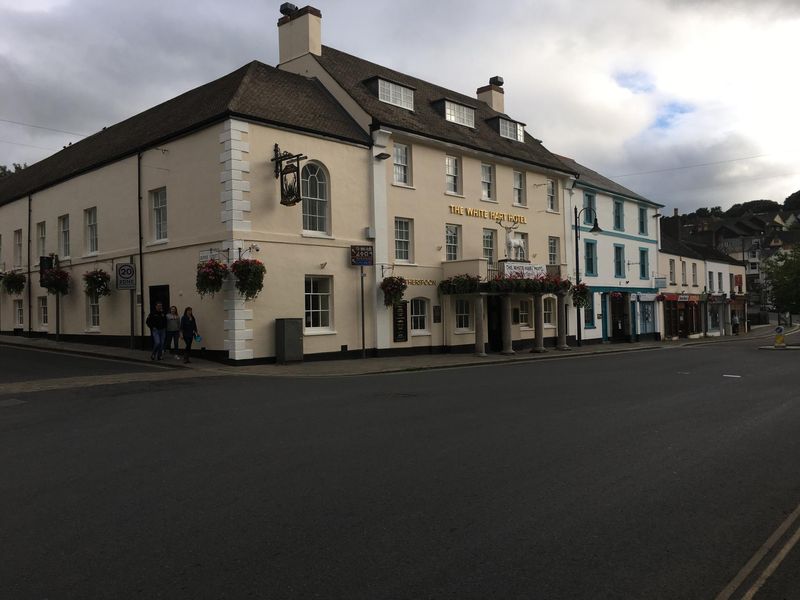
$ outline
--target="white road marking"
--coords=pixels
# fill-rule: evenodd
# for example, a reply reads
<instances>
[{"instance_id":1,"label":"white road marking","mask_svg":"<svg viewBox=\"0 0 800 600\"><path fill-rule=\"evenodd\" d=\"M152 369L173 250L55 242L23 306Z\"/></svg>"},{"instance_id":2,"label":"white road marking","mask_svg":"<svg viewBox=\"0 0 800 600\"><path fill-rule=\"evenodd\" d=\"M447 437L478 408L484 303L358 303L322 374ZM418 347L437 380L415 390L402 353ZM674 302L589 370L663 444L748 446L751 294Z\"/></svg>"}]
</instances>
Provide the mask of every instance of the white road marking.
<instances>
[{"instance_id":1,"label":"white road marking","mask_svg":"<svg viewBox=\"0 0 800 600\"><path fill-rule=\"evenodd\" d=\"M26 403L26 401L21 400L13 398L5 400L0 400L0 407L9 407L18 405Z\"/></svg>"},{"instance_id":2,"label":"white road marking","mask_svg":"<svg viewBox=\"0 0 800 600\"><path fill-rule=\"evenodd\" d=\"M775 571L788 554L800 539L800 526L790 539L789 539L766 569L762 573L758 579L743 597L742 600L751 600L768 579Z\"/></svg>"},{"instance_id":3,"label":"white road marking","mask_svg":"<svg viewBox=\"0 0 800 600\"><path fill-rule=\"evenodd\" d=\"M775 531L728 585L714 600L729 600L739 587L772 548L800 516L800 504ZM795 544L800 533L799 529L786 544L762 574L758 581L763 577L765 582L769 575L773 572Z\"/></svg>"},{"instance_id":4,"label":"white road marking","mask_svg":"<svg viewBox=\"0 0 800 600\"><path fill-rule=\"evenodd\" d=\"M685 375L689 375L690 373L691 372L686 372L680 371L676 373L678 374Z\"/></svg>"},{"instance_id":5,"label":"white road marking","mask_svg":"<svg viewBox=\"0 0 800 600\"><path fill-rule=\"evenodd\" d=\"M732 378L739 378L743 377L741 375L723 374L723 377Z\"/></svg>"}]
</instances>

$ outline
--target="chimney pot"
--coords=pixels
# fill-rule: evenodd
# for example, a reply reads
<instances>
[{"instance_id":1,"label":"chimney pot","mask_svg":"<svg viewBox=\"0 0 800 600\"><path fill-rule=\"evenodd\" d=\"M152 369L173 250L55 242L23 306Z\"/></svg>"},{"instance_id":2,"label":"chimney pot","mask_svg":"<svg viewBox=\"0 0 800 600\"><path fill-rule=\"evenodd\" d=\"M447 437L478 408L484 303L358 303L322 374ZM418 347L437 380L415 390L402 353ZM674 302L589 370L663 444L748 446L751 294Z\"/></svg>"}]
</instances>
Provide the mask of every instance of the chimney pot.
<instances>
[{"instance_id":1,"label":"chimney pot","mask_svg":"<svg viewBox=\"0 0 800 600\"><path fill-rule=\"evenodd\" d=\"M494 85L501 87L504 85L504 78L498 75L493 77L489 79L489 84Z\"/></svg>"},{"instance_id":2,"label":"chimney pot","mask_svg":"<svg viewBox=\"0 0 800 600\"><path fill-rule=\"evenodd\" d=\"M673 208L674 212L673 215L677 217L679 214L679 209L677 208Z\"/></svg>"}]
</instances>

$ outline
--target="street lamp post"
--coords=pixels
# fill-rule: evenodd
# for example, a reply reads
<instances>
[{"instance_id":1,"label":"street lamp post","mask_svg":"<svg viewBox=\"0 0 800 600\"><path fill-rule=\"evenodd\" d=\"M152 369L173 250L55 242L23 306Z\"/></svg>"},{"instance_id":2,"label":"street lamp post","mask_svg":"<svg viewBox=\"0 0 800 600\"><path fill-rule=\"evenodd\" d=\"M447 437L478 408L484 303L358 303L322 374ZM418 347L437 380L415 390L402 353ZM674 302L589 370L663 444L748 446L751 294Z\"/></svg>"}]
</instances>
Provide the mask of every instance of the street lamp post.
<instances>
[{"instance_id":1,"label":"street lamp post","mask_svg":"<svg viewBox=\"0 0 800 600\"><path fill-rule=\"evenodd\" d=\"M598 225L597 214L594 208L587 206L579 211L577 206L574 206L575 249L575 263L576 285L580 284L580 266L579 251L580 229L579 218L584 212L589 211L594 215L593 225L589 232L595 235L603 230ZM581 313L580 307L576 304L576 341L578 346L582 346L582 336Z\"/></svg>"}]
</instances>

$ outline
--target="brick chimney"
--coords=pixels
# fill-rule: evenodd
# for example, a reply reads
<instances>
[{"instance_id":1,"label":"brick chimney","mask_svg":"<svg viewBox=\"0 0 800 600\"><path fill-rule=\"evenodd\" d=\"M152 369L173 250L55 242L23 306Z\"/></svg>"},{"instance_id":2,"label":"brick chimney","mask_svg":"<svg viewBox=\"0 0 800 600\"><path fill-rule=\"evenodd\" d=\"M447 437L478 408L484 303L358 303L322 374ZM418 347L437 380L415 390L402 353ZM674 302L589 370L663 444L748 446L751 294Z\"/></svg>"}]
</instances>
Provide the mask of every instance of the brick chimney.
<instances>
[{"instance_id":1,"label":"brick chimney","mask_svg":"<svg viewBox=\"0 0 800 600\"><path fill-rule=\"evenodd\" d=\"M494 76L489 80L489 84L477 89L477 99L485 103L491 108L497 112L504 113L504 92L503 87L504 81L502 77L498 76Z\"/></svg>"},{"instance_id":2,"label":"brick chimney","mask_svg":"<svg viewBox=\"0 0 800 600\"><path fill-rule=\"evenodd\" d=\"M321 55L321 21L322 15L320 10L310 6L298 9L294 4L285 3L279 8L283 16L278 20L279 44L279 65L306 54Z\"/></svg>"}]
</instances>

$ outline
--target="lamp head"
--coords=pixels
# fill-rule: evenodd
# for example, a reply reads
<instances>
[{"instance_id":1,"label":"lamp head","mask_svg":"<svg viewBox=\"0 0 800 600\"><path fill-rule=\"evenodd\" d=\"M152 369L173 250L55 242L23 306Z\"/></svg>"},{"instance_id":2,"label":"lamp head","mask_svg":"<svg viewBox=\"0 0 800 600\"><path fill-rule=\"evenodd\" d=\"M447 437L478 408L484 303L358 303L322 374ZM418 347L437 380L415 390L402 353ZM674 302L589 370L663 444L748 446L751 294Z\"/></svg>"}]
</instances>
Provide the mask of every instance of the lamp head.
<instances>
[{"instance_id":1,"label":"lamp head","mask_svg":"<svg viewBox=\"0 0 800 600\"><path fill-rule=\"evenodd\" d=\"M596 235L602 232L603 231L599 226L597 218L595 216L593 226L590 230L590 234Z\"/></svg>"}]
</instances>

